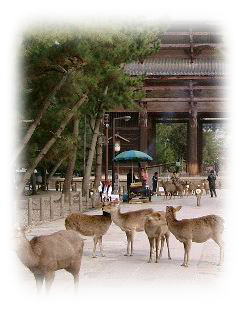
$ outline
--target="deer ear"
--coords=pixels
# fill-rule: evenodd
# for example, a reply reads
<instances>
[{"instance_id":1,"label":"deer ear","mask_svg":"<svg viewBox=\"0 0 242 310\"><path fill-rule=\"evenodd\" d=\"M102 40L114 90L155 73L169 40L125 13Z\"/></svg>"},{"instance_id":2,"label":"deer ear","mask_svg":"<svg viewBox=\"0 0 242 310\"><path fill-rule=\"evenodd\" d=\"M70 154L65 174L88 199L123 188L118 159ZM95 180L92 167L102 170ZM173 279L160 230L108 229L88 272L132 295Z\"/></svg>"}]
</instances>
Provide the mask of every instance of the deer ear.
<instances>
[{"instance_id":1,"label":"deer ear","mask_svg":"<svg viewBox=\"0 0 242 310\"><path fill-rule=\"evenodd\" d=\"M182 207L183 206L179 206L175 208L174 208L176 212L180 210Z\"/></svg>"}]
</instances>

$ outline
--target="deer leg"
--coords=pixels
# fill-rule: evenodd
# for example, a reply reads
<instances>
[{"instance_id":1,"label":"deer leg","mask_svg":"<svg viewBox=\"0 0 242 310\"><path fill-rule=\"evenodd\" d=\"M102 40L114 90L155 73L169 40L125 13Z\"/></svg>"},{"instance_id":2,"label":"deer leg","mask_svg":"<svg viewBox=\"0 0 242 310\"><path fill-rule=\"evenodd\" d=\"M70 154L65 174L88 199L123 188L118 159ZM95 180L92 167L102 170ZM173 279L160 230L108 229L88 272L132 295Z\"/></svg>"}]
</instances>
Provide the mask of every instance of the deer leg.
<instances>
[{"instance_id":1,"label":"deer leg","mask_svg":"<svg viewBox=\"0 0 242 310\"><path fill-rule=\"evenodd\" d=\"M79 290L78 289L79 283L79 273L73 273L72 276L73 274L74 281L75 291Z\"/></svg>"},{"instance_id":2,"label":"deer leg","mask_svg":"<svg viewBox=\"0 0 242 310\"><path fill-rule=\"evenodd\" d=\"M160 237L156 237L155 239L156 253L156 261L155 261L157 264L160 257L162 251L162 247L163 247L161 244L160 253L159 252L159 244L162 243L162 239Z\"/></svg>"},{"instance_id":3,"label":"deer leg","mask_svg":"<svg viewBox=\"0 0 242 310\"><path fill-rule=\"evenodd\" d=\"M123 255L127 256L129 255L129 251L131 239L131 235L130 231L126 231L125 234L126 232L127 242L127 249L126 254Z\"/></svg>"},{"instance_id":4,"label":"deer leg","mask_svg":"<svg viewBox=\"0 0 242 310\"><path fill-rule=\"evenodd\" d=\"M161 244L160 249L159 257L162 257L162 255L164 244L165 237L163 236L161 236L160 239L160 246Z\"/></svg>"},{"instance_id":5,"label":"deer leg","mask_svg":"<svg viewBox=\"0 0 242 310\"><path fill-rule=\"evenodd\" d=\"M220 256L219 263L216 265L220 266L223 262L224 258L224 245L223 241L222 241L220 236L217 235L212 238L218 245L220 249Z\"/></svg>"},{"instance_id":6,"label":"deer leg","mask_svg":"<svg viewBox=\"0 0 242 310\"><path fill-rule=\"evenodd\" d=\"M152 250L152 256L155 252L155 238L153 236L152 241L153 239Z\"/></svg>"},{"instance_id":7,"label":"deer leg","mask_svg":"<svg viewBox=\"0 0 242 310\"><path fill-rule=\"evenodd\" d=\"M190 253L191 245L192 241L190 239L187 243L187 256L186 267L188 267L188 265L190 257Z\"/></svg>"},{"instance_id":8,"label":"deer leg","mask_svg":"<svg viewBox=\"0 0 242 310\"><path fill-rule=\"evenodd\" d=\"M148 262L149 263L153 262L152 261L153 246L153 238L147 238L149 239L150 247L150 256Z\"/></svg>"},{"instance_id":9,"label":"deer leg","mask_svg":"<svg viewBox=\"0 0 242 310\"><path fill-rule=\"evenodd\" d=\"M102 236L100 236L98 240L99 240L99 244L101 256L104 257L106 256L103 254L102 240Z\"/></svg>"},{"instance_id":10,"label":"deer leg","mask_svg":"<svg viewBox=\"0 0 242 310\"><path fill-rule=\"evenodd\" d=\"M169 233L166 233L165 236L167 246L168 254L168 259L171 259L169 245Z\"/></svg>"},{"instance_id":11,"label":"deer leg","mask_svg":"<svg viewBox=\"0 0 242 310\"><path fill-rule=\"evenodd\" d=\"M36 280L36 284L37 292L40 292L43 285L44 276L40 274L34 274L35 280Z\"/></svg>"},{"instance_id":12,"label":"deer leg","mask_svg":"<svg viewBox=\"0 0 242 310\"><path fill-rule=\"evenodd\" d=\"M54 271L50 271L52 272L49 272L45 274L45 283L46 291L49 292L55 276L55 272Z\"/></svg>"},{"instance_id":13,"label":"deer leg","mask_svg":"<svg viewBox=\"0 0 242 310\"><path fill-rule=\"evenodd\" d=\"M134 231L131 231L130 240L131 238L131 251L130 256L133 256L133 247L134 235Z\"/></svg>"},{"instance_id":14,"label":"deer leg","mask_svg":"<svg viewBox=\"0 0 242 310\"><path fill-rule=\"evenodd\" d=\"M95 235L93 239L94 243L93 252L92 257L94 258L98 257L96 255L96 248L98 240L98 237L96 236Z\"/></svg>"},{"instance_id":15,"label":"deer leg","mask_svg":"<svg viewBox=\"0 0 242 310\"><path fill-rule=\"evenodd\" d=\"M191 246L191 240L189 240L183 243L184 245L184 261L182 265L182 266L187 267L188 267L189 258L189 254Z\"/></svg>"},{"instance_id":16,"label":"deer leg","mask_svg":"<svg viewBox=\"0 0 242 310\"><path fill-rule=\"evenodd\" d=\"M184 257L183 264L180 266L188 267L186 265L187 251L187 246L185 242L183 242L184 250Z\"/></svg>"}]
</instances>

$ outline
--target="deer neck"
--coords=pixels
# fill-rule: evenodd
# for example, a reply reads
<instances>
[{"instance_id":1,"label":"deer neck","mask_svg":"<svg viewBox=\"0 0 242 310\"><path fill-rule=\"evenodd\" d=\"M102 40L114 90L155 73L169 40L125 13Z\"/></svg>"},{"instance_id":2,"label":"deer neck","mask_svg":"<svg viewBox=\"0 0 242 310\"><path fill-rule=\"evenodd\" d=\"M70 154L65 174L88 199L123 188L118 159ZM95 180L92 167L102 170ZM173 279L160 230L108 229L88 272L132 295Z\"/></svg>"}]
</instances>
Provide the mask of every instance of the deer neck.
<instances>
[{"instance_id":1,"label":"deer neck","mask_svg":"<svg viewBox=\"0 0 242 310\"><path fill-rule=\"evenodd\" d=\"M177 223L178 223L178 221L175 216L174 214L168 214L170 215L166 215L166 219L168 226L168 227L173 225Z\"/></svg>"},{"instance_id":2,"label":"deer neck","mask_svg":"<svg viewBox=\"0 0 242 310\"><path fill-rule=\"evenodd\" d=\"M34 252L32 248L30 243L25 236L22 236L18 242L17 249L17 254L22 263L27 267L31 269L32 268L38 265L38 257Z\"/></svg>"},{"instance_id":3,"label":"deer neck","mask_svg":"<svg viewBox=\"0 0 242 310\"><path fill-rule=\"evenodd\" d=\"M119 226L122 225L122 216L120 212L120 208L116 208L116 209L111 211L111 218L114 223Z\"/></svg>"}]
</instances>

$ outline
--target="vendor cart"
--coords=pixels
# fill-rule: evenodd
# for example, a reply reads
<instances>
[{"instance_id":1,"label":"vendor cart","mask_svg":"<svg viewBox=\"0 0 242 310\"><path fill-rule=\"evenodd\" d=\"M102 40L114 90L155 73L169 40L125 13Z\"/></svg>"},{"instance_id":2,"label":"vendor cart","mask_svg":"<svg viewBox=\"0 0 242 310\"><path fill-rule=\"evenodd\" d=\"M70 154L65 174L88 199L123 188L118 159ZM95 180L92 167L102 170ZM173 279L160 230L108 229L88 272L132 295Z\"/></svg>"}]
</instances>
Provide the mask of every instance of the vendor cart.
<instances>
[{"instance_id":1,"label":"vendor cart","mask_svg":"<svg viewBox=\"0 0 242 310\"><path fill-rule=\"evenodd\" d=\"M114 162L116 163L125 162L129 162L131 163L132 173L132 181L133 179L133 164L134 162L138 163L143 162L148 162L153 160L153 158L147 154L146 153L135 150L129 150L131 151L126 151L119 154L114 158ZM134 182L136 183L131 183L131 184L128 190L128 201L129 201L134 198L137 198L144 201L146 200L151 201L151 191L148 185L141 182Z\"/></svg>"},{"instance_id":2,"label":"vendor cart","mask_svg":"<svg viewBox=\"0 0 242 310\"><path fill-rule=\"evenodd\" d=\"M137 198L142 201L146 200L151 201L151 191L148 185L141 184L143 183L141 182L134 182L136 183L131 183L128 193L128 201L129 201L134 198Z\"/></svg>"}]
</instances>

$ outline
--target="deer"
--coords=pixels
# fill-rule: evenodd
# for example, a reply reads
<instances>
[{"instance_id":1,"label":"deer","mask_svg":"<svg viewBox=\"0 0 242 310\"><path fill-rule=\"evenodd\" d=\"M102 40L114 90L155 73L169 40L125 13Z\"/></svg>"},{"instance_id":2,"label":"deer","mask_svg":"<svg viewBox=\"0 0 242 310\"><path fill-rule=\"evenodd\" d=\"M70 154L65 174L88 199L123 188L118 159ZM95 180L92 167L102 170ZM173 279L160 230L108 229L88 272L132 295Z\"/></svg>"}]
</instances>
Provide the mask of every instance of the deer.
<instances>
[{"instance_id":1,"label":"deer","mask_svg":"<svg viewBox=\"0 0 242 310\"><path fill-rule=\"evenodd\" d=\"M164 189L165 193L165 199L166 197L166 200L169 195L171 200L172 196L176 193L176 186L170 181L165 181L167 182L162 182L162 185Z\"/></svg>"},{"instance_id":2,"label":"deer","mask_svg":"<svg viewBox=\"0 0 242 310\"><path fill-rule=\"evenodd\" d=\"M184 186L179 182L178 181L174 181L173 184L174 184L176 188L176 192L178 196L179 195L180 198L182 198L184 190Z\"/></svg>"},{"instance_id":3,"label":"deer","mask_svg":"<svg viewBox=\"0 0 242 310\"><path fill-rule=\"evenodd\" d=\"M208 215L201 217L189 219L176 220L176 212L183 208L180 206L176 207L168 206L166 208L166 219L168 226L169 231L176 237L176 239L183 243L184 247L184 258L183 262L181 266L188 267L190 250L191 248L192 242L201 243L205 242L210 239L214 240L218 245L220 249L220 257L218 265L221 265L223 258L223 246L222 235L224 227L223 224L223 220L220 216L214 215Z\"/></svg>"},{"instance_id":4,"label":"deer","mask_svg":"<svg viewBox=\"0 0 242 310\"><path fill-rule=\"evenodd\" d=\"M135 232L139 232L144 231L144 228L145 216L148 215L154 211L152 210L154 209L150 208L122 213L121 213L119 204L115 202L111 202L109 205L105 205L103 209L111 214L111 218L114 223L118 226L119 226L122 231L125 231L127 239L127 250L125 254L123 255L128 256L133 256L133 244Z\"/></svg>"},{"instance_id":5,"label":"deer","mask_svg":"<svg viewBox=\"0 0 242 310\"><path fill-rule=\"evenodd\" d=\"M202 185L203 183L203 187L207 196L209 193L209 182L205 179L204 178Z\"/></svg>"},{"instance_id":6,"label":"deer","mask_svg":"<svg viewBox=\"0 0 242 310\"><path fill-rule=\"evenodd\" d=\"M62 230L48 235L36 236L29 240L26 237L27 227L21 227L17 229L17 246L16 251L20 260L34 275L36 282L37 292L41 290L44 280L47 293L52 285L56 270L64 269L73 275L75 288L78 289L79 279L79 275L83 251L84 242L79 233L69 230L71 231Z\"/></svg>"},{"instance_id":7,"label":"deer","mask_svg":"<svg viewBox=\"0 0 242 310\"><path fill-rule=\"evenodd\" d=\"M193 182L189 181L186 181L185 190L185 194L188 198L189 195L193 195L195 191L196 187L196 186Z\"/></svg>"},{"instance_id":8,"label":"deer","mask_svg":"<svg viewBox=\"0 0 242 310\"><path fill-rule=\"evenodd\" d=\"M78 213L73 213L66 217L65 222L65 226L67 230L74 230L84 236L93 236L93 241L94 243L92 257L96 259L96 247L98 242L99 244L100 252L102 257L106 257L105 256L103 252L102 242L102 238L107 232L112 222L110 213L106 212L103 209L101 215L90 215ZM103 206L106 204L104 203L101 205Z\"/></svg>"},{"instance_id":9,"label":"deer","mask_svg":"<svg viewBox=\"0 0 242 310\"><path fill-rule=\"evenodd\" d=\"M156 250L156 258L155 262L158 263L158 261L162 255L163 248L164 244L164 240L166 240L167 247L168 251L168 259L171 259L169 247L169 235L170 235L167 224L165 216L165 212L161 211L157 211L159 212L154 212L146 216L145 219L144 229L149 241L150 245L150 254L149 258L148 263L152 263L152 256L154 247ZM160 253L158 252L159 250L159 243L160 245Z\"/></svg>"}]
</instances>

